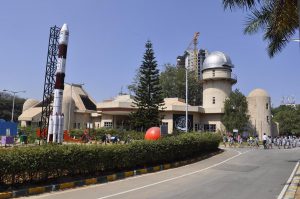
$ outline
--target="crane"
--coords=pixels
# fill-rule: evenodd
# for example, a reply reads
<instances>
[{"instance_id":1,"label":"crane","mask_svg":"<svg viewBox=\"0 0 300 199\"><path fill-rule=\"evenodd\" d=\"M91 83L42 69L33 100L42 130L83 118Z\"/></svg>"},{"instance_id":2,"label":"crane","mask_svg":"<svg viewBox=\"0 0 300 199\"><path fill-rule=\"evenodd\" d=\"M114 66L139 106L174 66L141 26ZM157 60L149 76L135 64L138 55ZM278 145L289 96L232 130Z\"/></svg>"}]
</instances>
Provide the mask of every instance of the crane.
<instances>
[{"instance_id":1,"label":"crane","mask_svg":"<svg viewBox=\"0 0 300 199\"><path fill-rule=\"evenodd\" d=\"M200 34L199 32L195 32L193 38L189 44L186 50L186 52L191 52L192 50L192 53L193 57L192 55L193 60L192 65L192 69L196 71L196 74L198 74L198 49L197 47L198 43L198 39Z\"/></svg>"}]
</instances>

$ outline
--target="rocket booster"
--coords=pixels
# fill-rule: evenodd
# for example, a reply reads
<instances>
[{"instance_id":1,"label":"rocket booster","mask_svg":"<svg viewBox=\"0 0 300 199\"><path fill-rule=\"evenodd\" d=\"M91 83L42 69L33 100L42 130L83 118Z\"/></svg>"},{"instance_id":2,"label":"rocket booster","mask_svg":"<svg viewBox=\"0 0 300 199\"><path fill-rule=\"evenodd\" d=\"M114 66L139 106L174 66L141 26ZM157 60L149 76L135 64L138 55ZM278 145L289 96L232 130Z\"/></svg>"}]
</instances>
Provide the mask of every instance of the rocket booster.
<instances>
[{"instance_id":1,"label":"rocket booster","mask_svg":"<svg viewBox=\"0 0 300 199\"><path fill-rule=\"evenodd\" d=\"M69 32L67 24L63 24L62 28L61 28L59 37L58 54L58 58L56 71L55 76L56 79L54 88L54 92L53 111L49 118L48 135L47 141L50 142L62 143L63 141L63 132L64 120L64 116L62 112L62 105L63 95L64 85L65 71L66 63L67 49L69 36Z\"/></svg>"}]
</instances>

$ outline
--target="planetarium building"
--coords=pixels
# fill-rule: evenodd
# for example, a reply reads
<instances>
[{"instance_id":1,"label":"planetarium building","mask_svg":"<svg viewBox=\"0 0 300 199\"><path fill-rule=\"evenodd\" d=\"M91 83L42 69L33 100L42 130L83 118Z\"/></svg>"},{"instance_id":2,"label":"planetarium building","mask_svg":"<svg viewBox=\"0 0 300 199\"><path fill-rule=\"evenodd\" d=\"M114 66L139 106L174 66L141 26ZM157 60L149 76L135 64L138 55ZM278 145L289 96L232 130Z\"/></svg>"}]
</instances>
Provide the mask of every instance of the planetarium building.
<instances>
[{"instance_id":1,"label":"planetarium building","mask_svg":"<svg viewBox=\"0 0 300 199\"><path fill-rule=\"evenodd\" d=\"M229 56L224 53L219 51L215 51L207 54L201 69L201 81L203 88L203 106L192 106L188 105L188 129L194 131L226 132L224 126L221 121L221 118L224 113L224 102L229 96L232 91L232 86L237 83L237 78L233 73L234 65ZM68 127L84 128L89 124L94 128L100 128L104 127L109 128L130 129L129 120L129 114L137 109L133 103L133 97L129 95L119 95L112 99L106 100L95 105L96 107L87 106L87 101L89 105L94 103L91 97L80 87L77 90L71 87L73 94L64 94L64 98L69 96L69 99L64 99L65 103L65 115L69 115L65 119L65 124L68 124ZM271 118L271 111L270 109L271 99L267 92L262 89L254 89L247 97L250 120L249 130L257 134L261 138L264 133L271 136L276 136L278 131L271 129L276 129L272 123ZM163 114L162 125L164 125L168 134L172 133L177 130L185 130L185 120L186 104L184 100L179 98L164 98L165 104ZM41 109L37 109L37 101L30 100L26 105L24 112L19 118L22 125L26 125L31 119L37 122L38 115ZM81 96L85 96L88 100L83 100Z\"/></svg>"}]
</instances>

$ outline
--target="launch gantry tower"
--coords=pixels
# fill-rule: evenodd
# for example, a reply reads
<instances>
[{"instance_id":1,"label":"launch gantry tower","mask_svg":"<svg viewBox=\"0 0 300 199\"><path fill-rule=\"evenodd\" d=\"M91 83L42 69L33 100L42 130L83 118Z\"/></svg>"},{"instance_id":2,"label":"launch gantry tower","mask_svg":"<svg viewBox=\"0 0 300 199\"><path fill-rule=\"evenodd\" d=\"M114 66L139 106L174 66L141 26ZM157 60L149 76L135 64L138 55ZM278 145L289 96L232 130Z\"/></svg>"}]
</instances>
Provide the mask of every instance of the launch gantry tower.
<instances>
[{"instance_id":1,"label":"launch gantry tower","mask_svg":"<svg viewBox=\"0 0 300 199\"><path fill-rule=\"evenodd\" d=\"M53 101L53 95L55 80L55 75L57 62L58 48L58 43L60 31L60 28L56 26L52 26L54 27L50 27L50 32L48 48L47 59L45 75L44 86L43 97L42 106L42 110L40 126L41 138L46 140L48 131L49 117L52 111L52 107L51 104Z\"/></svg>"}]
</instances>

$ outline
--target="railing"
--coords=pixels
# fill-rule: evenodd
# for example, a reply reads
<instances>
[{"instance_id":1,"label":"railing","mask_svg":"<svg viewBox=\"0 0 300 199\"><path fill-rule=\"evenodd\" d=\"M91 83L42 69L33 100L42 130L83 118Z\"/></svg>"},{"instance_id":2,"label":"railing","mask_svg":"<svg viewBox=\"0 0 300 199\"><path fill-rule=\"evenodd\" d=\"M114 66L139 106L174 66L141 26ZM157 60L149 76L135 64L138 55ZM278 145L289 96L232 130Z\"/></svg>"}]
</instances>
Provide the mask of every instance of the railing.
<instances>
[{"instance_id":1,"label":"railing","mask_svg":"<svg viewBox=\"0 0 300 199\"><path fill-rule=\"evenodd\" d=\"M232 73L221 71L208 71L210 72L205 72L203 75L203 80L214 79L219 79L221 78L234 80L232 81L236 82L237 80L237 75Z\"/></svg>"}]
</instances>

